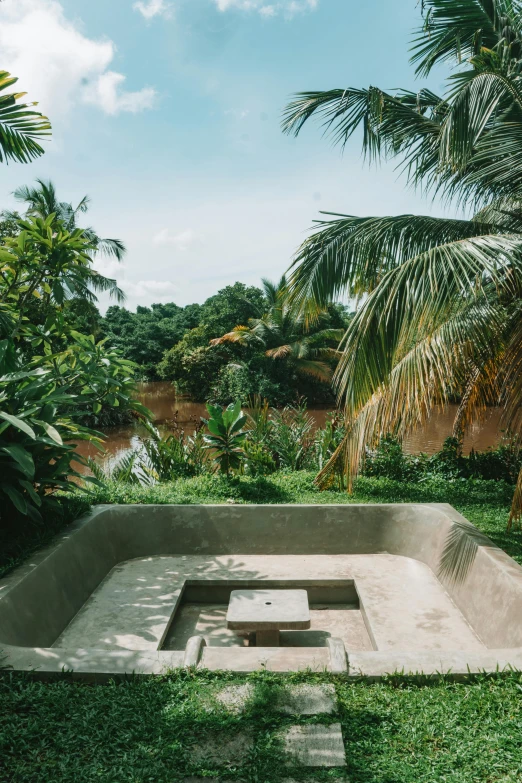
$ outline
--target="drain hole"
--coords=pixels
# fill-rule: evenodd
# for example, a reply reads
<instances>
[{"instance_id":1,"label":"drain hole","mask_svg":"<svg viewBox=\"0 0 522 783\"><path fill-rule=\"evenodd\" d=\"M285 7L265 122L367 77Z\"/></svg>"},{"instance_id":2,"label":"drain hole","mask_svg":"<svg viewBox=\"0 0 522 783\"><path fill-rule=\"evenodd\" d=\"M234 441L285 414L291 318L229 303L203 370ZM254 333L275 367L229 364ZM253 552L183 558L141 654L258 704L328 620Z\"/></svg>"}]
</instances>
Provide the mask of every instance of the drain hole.
<instances>
[{"instance_id":1,"label":"drain hole","mask_svg":"<svg viewBox=\"0 0 522 783\"><path fill-rule=\"evenodd\" d=\"M273 603L271 602L265 602L265 605L270 605Z\"/></svg>"}]
</instances>

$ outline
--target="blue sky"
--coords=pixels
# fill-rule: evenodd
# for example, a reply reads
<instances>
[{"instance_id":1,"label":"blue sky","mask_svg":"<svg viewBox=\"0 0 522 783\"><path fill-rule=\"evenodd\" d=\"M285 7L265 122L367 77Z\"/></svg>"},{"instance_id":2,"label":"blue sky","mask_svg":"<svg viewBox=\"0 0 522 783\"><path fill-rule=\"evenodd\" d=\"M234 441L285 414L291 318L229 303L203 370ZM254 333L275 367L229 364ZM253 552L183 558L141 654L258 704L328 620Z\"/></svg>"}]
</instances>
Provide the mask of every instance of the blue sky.
<instances>
[{"instance_id":1,"label":"blue sky","mask_svg":"<svg viewBox=\"0 0 522 783\"><path fill-rule=\"evenodd\" d=\"M100 269L117 278L127 293L129 308L158 301L199 302L236 279L256 285L263 276L275 279L282 274L320 209L363 215L414 212L441 214L441 207L423 199L398 179L392 164L370 170L361 159L359 143L355 138L342 155L312 122L295 141L280 132L280 113L292 92L376 84L384 88L415 87L414 73L407 60L411 30L420 23L418 0L140 0L6 0L0 6L0 46L3 53L2 67L19 76L19 85L51 117L54 133L45 156L33 164L2 167L1 206L13 207L12 190L38 177L53 179L63 199L74 201L88 193L93 200L89 220L102 235L124 239L129 249L123 266L100 261ZM431 76L430 87L441 91L442 74Z\"/></svg>"}]
</instances>

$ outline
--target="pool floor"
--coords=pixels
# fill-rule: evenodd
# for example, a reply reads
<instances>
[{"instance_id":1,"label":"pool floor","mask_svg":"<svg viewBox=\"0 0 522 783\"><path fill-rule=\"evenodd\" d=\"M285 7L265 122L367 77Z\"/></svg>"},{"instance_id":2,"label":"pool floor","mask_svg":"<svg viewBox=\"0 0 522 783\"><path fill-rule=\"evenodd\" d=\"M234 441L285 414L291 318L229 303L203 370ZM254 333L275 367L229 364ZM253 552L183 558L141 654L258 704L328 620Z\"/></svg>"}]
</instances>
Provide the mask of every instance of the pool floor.
<instances>
[{"instance_id":1,"label":"pool floor","mask_svg":"<svg viewBox=\"0 0 522 783\"><path fill-rule=\"evenodd\" d=\"M227 630L225 622L226 604L210 601L199 604L181 601L185 580L206 582L235 581L256 582L266 580L294 580L354 580L361 606L333 605L326 602L320 606L312 605L312 628L306 632L283 632L282 646L324 647L328 635L343 638L347 650L484 651L485 647L429 567L415 559L383 553L368 555L296 555L158 556L134 559L121 563L111 570L54 643L53 647L128 650L182 650L189 635L202 634L210 646L247 646L247 639Z\"/></svg>"}]
</instances>

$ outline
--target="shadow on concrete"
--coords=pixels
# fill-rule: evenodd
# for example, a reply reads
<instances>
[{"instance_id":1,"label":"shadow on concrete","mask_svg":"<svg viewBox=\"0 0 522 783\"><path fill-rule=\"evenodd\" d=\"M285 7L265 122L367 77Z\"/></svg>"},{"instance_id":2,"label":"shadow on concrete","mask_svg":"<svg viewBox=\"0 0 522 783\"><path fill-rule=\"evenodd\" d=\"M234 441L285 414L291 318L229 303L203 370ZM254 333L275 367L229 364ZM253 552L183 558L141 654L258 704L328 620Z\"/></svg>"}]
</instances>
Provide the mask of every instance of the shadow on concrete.
<instances>
[{"instance_id":1,"label":"shadow on concrete","mask_svg":"<svg viewBox=\"0 0 522 783\"><path fill-rule=\"evenodd\" d=\"M439 578L447 580L453 583L464 583L476 557L479 546L491 546L491 540L473 525L468 522L455 521L446 539L441 557L437 574Z\"/></svg>"}]
</instances>

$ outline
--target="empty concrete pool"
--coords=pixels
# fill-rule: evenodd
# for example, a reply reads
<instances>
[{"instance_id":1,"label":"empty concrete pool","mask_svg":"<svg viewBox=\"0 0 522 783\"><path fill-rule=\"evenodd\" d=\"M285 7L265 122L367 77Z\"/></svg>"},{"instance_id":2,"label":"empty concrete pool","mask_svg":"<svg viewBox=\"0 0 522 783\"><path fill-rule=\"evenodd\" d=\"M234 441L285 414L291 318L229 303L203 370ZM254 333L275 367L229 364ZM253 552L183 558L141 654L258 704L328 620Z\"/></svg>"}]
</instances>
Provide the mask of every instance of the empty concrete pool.
<instances>
[{"instance_id":1,"label":"empty concrete pool","mask_svg":"<svg viewBox=\"0 0 522 783\"><path fill-rule=\"evenodd\" d=\"M262 666L281 672L306 668L377 677L396 671L457 674L508 667L522 668L522 568L447 505L244 506L139 506L100 506L69 529L55 545L0 582L0 648L5 664L16 670L35 670L44 675L66 669L83 676L160 673L181 665L249 672Z\"/></svg>"}]
</instances>

